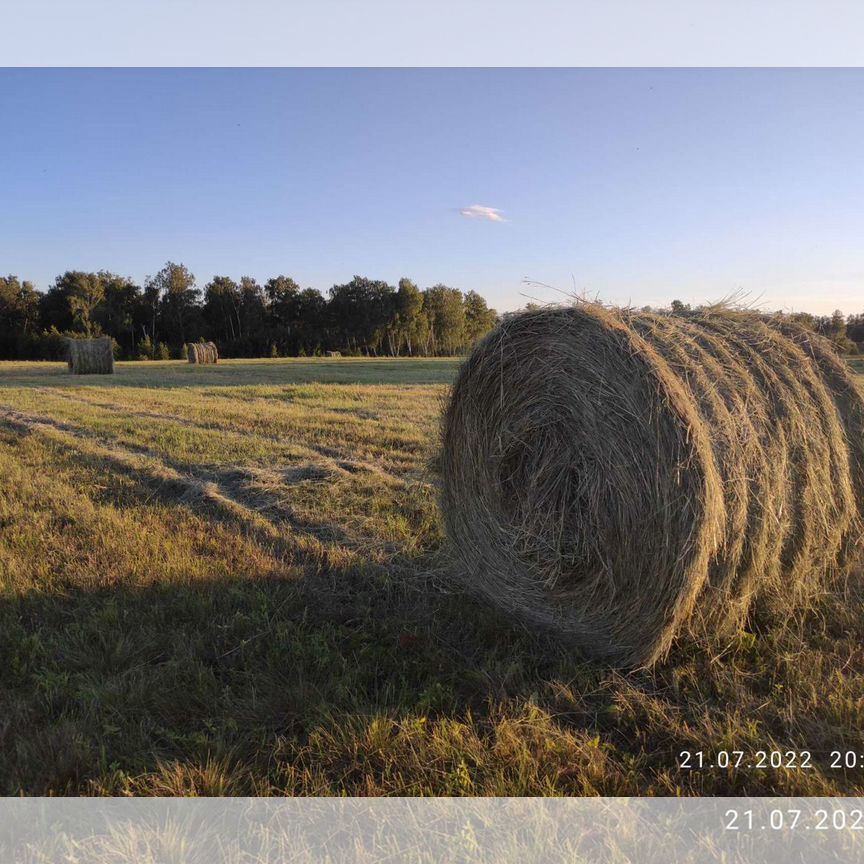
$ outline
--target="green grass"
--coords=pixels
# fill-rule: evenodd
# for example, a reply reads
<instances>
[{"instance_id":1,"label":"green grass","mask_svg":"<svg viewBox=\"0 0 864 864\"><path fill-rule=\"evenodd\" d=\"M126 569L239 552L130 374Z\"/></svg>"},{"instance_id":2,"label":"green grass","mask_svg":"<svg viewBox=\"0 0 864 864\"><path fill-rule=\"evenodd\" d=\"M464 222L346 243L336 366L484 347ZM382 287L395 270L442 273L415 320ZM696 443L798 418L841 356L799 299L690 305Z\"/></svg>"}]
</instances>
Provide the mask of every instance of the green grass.
<instances>
[{"instance_id":1,"label":"green grass","mask_svg":"<svg viewBox=\"0 0 864 864\"><path fill-rule=\"evenodd\" d=\"M456 365L452 360L327 360L229 361L207 368L180 363L120 363L113 378L72 378L61 364L0 364L0 794L771 794L864 794L864 770L828 768L831 749L864 751L864 595L853 585L844 596L827 595L786 632L756 622L730 644L701 649L679 645L665 667L626 675L584 664L568 649L485 608L456 588L444 559L433 464L439 412ZM679 770L676 755L682 750L811 750L813 769Z\"/></svg>"},{"instance_id":2,"label":"green grass","mask_svg":"<svg viewBox=\"0 0 864 864\"><path fill-rule=\"evenodd\" d=\"M223 360L214 366L196 366L183 361L115 362L115 375L111 378L73 378L65 373L65 366L54 362L0 362L0 386L54 386L78 388L90 386L116 388L210 388L247 386L260 387L270 384L280 386L289 383L399 384L439 384L449 382L459 362L451 358L394 359L390 358L292 358L288 359L249 359Z\"/></svg>"},{"instance_id":3,"label":"green grass","mask_svg":"<svg viewBox=\"0 0 864 864\"><path fill-rule=\"evenodd\" d=\"M854 357L849 360L850 365L855 372L860 375L864 374L864 358L858 357Z\"/></svg>"}]
</instances>

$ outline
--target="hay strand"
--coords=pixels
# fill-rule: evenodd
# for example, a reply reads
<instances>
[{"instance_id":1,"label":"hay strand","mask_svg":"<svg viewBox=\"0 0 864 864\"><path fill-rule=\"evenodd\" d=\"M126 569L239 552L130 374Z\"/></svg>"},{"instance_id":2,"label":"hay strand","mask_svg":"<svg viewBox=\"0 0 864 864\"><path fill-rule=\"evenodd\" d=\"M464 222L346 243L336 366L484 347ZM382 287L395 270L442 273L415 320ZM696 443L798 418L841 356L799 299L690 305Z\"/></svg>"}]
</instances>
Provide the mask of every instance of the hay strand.
<instances>
[{"instance_id":1,"label":"hay strand","mask_svg":"<svg viewBox=\"0 0 864 864\"><path fill-rule=\"evenodd\" d=\"M458 569L477 592L525 620L563 633L589 656L623 666L652 664L666 655L675 637L685 632L712 638L740 625L756 603L782 618L823 587L832 575L847 573L860 542L864 475L864 405L847 370L827 346L781 320L717 309L684 317L613 310L582 304L522 314L504 322L478 345L459 372L443 422L442 503L446 529Z\"/></svg>"},{"instance_id":2,"label":"hay strand","mask_svg":"<svg viewBox=\"0 0 864 864\"><path fill-rule=\"evenodd\" d=\"M110 337L100 337L92 339L83 339L71 338L67 339L68 353L67 364L71 374L114 374L113 344Z\"/></svg>"}]
</instances>

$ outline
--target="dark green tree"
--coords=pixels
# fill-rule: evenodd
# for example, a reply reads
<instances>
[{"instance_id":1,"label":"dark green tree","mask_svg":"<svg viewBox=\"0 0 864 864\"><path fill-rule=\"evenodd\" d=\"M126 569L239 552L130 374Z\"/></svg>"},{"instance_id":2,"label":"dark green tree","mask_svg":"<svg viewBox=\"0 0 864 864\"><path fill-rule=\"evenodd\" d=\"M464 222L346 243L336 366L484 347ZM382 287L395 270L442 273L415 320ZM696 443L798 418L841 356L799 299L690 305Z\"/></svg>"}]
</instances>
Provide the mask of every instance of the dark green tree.
<instances>
[{"instance_id":1,"label":"dark green tree","mask_svg":"<svg viewBox=\"0 0 864 864\"><path fill-rule=\"evenodd\" d=\"M455 354L466 343L466 316L462 293L457 289L440 284L428 289L424 292L424 305L430 325L429 340L429 353L448 355Z\"/></svg>"},{"instance_id":2,"label":"dark green tree","mask_svg":"<svg viewBox=\"0 0 864 864\"><path fill-rule=\"evenodd\" d=\"M192 327L197 321L200 299L200 293L196 287L194 275L183 265L169 261L156 275L148 279L146 287L154 291L158 299L158 315L161 325L160 330L169 346L178 347L185 343Z\"/></svg>"},{"instance_id":3,"label":"dark green tree","mask_svg":"<svg viewBox=\"0 0 864 864\"><path fill-rule=\"evenodd\" d=\"M81 271L68 271L56 277L53 285L40 300L40 323L44 329L56 328L60 332L75 332L89 334L94 329L91 315L101 301L104 295L104 289L98 274Z\"/></svg>"},{"instance_id":4,"label":"dark green tree","mask_svg":"<svg viewBox=\"0 0 864 864\"><path fill-rule=\"evenodd\" d=\"M0 277L0 358L12 359L29 353L29 345L39 324L39 297L32 284L28 281L20 282L18 277L10 274L6 277Z\"/></svg>"},{"instance_id":5,"label":"dark green tree","mask_svg":"<svg viewBox=\"0 0 864 864\"><path fill-rule=\"evenodd\" d=\"M228 276L215 276L205 287L203 313L205 320L209 325L216 339L221 342L234 342L240 338L242 325L241 316L241 298L239 286Z\"/></svg>"},{"instance_id":6,"label":"dark green tree","mask_svg":"<svg viewBox=\"0 0 864 864\"><path fill-rule=\"evenodd\" d=\"M140 306L141 298L141 290L131 279L103 270L97 274L101 282L104 294L103 299L94 311L93 318L103 332L117 340L126 356L135 357L135 332L136 314Z\"/></svg>"},{"instance_id":7,"label":"dark green tree","mask_svg":"<svg viewBox=\"0 0 864 864\"><path fill-rule=\"evenodd\" d=\"M327 302L320 292L311 288L307 288L300 292L297 309L298 335L297 334L298 354L301 348L306 355L311 354L327 341Z\"/></svg>"},{"instance_id":8,"label":"dark green tree","mask_svg":"<svg viewBox=\"0 0 864 864\"><path fill-rule=\"evenodd\" d=\"M418 346L422 346L428 333L428 322L423 304L423 295L414 282L407 278L401 278L395 300L395 327L397 339L397 353L404 351L410 356L414 354Z\"/></svg>"},{"instance_id":9,"label":"dark green tree","mask_svg":"<svg viewBox=\"0 0 864 864\"><path fill-rule=\"evenodd\" d=\"M334 285L330 290L328 309L334 334L340 342L340 346L352 353L378 354L385 340L393 318L395 290L385 282L357 276L344 285Z\"/></svg>"},{"instance_id":10,"label":"dark green tree","mask_svg":"<svg viewBox=\"0 0 864 864\"><path fill-rule=\"evenodd\" d=\"M864 314L850 315L847 319L847 334L850 339L860 346L864 343Z\"/></svg>"},{"instance_id":11,"label":"dark green tree","mask_svg":"<svg viewBox=\"0 0 864 864\"><path fill-rule=\"evenodd\" d=\"M497 318L495 310L489 308L484 298L474 291L469 291L464 296L465 318L465 332L468 342L472 343L494 328Z\"/></svg>"},{"instance_id":12,"label":"dark green tree","mask_svg":"<svg viewBox=\"0 0 864 864\"><path fill-rule=\"evenodd\" d=\"M301 288L291 277L281 275L270 279L265 284L264 289L267 305L268 327L271 343L281 355L295 354L299 349L299 339L302 326L299 316Z\"/></svg>"},{"instance_id":13,"label":"dark green tree","mask_svg":"<svg viewBox=\"0 0 864 864\"><path fill-rule=\"evenodd\" d=\"M301 288L292 278L282 275L267 280L264 289L271 321L276 326L290 326L296 318L297 312L297 303Z\"/></svg>"},{"instance_id":14,"label":"dark green tree","mask_svg":"<svg viewBox=\"0 0 864 864\"><path fill-rule=\"evenodd\" d=\"M266 352L267 338L266 328L267 310L264 290L253 277L243 276L240 281L239 287L240 301L241 343L239 347L242 354L250 356L260 356Z\"/></svg>"},{"instance_id":15,"label":"dark green tree","mask_svg":"<svg viewBox=\"0 0 864 864\"><path fill-rule=\"evenodd\" d=\"M105 297L105 289L101 278L98 273L79 273L74 280L68 297L70 309L76 329L91 337L99 328L93 318L93 313Z\"/></svg>"}]
</instances>

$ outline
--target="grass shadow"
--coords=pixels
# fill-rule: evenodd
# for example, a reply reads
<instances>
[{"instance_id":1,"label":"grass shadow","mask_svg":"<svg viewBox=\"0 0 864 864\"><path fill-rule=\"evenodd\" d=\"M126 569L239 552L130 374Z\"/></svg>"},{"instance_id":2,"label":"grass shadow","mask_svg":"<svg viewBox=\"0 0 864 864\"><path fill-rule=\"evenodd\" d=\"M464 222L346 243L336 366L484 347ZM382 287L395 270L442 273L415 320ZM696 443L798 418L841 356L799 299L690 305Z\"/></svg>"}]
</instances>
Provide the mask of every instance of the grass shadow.
<instances>
[{"instance_id":1,"label":"grass shadow","mask_svg":"<svg viewBox=\"0 0 864 864\"><path fill-rule=\"evenodd\" d=\"M526 631L464 595L443 589L418 560L412 577L372 567L325 567L296 580L229 579L85 590L71 586L51 594L35 592L0 601L0 772L4 794L675 794L834 794L862 790L861 770L828 771L826 750L860 745L861 730L850 722L860 687L832 686L825 703L796 716L784 688L814 677L779 661L776 642L738 646L722 661L682 647L673 662L652 673L621 674L584 664L553 639ZM678 752L773 749L813 749L816 771L680 771ZM812 633L806 651L816 652L836 634L830 629Z\"/></svg>"}]
</instances>

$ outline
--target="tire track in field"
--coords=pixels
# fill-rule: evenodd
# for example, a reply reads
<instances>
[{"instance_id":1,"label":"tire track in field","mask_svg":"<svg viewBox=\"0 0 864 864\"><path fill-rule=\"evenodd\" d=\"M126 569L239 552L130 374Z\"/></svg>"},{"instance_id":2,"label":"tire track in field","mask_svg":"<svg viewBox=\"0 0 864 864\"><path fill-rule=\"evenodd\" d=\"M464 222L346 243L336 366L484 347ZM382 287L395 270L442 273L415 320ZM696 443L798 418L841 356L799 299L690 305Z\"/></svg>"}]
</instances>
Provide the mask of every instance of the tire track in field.
<instances>
[{"instance_id":1,"label":"tire track in field","mask_svg":"<svg viewBox=\"0 0 864 864\"><path fill-rule=\"evenodd\" d=\"M226 433L248 439L257 439L279 444L289 443L293 447L306 452L307 457L317 456L324 457L329 467L333 467L349 474L356 474L366 472L377 475L390 484L401 486L409 485L405 479L378 465L367 461L349 458L340 449L305 442L301 443L271 434L209 424L179 415L140 409L129 409L112 403L77 396L52 388L38 388L40 392L76 403L82 403L115 414L172 423L185 427L202 431Z\"/></svg>"},{"instance_id":2,"label":"tire track in field","mask_svg":"<svg viewBox=\"0 0 864 864\"><path fill-rule=\"evenodd\" d=\"M270 550L280 558L310 557L310 551L282 529L286 527L318 543L317 557L323 560L332 557L332 552L353 553L370 550L370 543L359 541L333 525L312 523L299 517L285 506L284 499L276 500L261 487L250 486L242 471L181 471L145 448L135 450L103 444L70 424L30 415L10 408L0 407L0 422L19 434L38 434L73 450L98 467L105 463L153 489L163 502L170 505L201 507L220 520L239 526L263 547ZM398 552L392 545L375 544L375 548L386 553ZM266 517L268 511L277 515L276 519ZM335 545L336 549L328 550L328 544Z\"/></svg>"}]
</instances>

